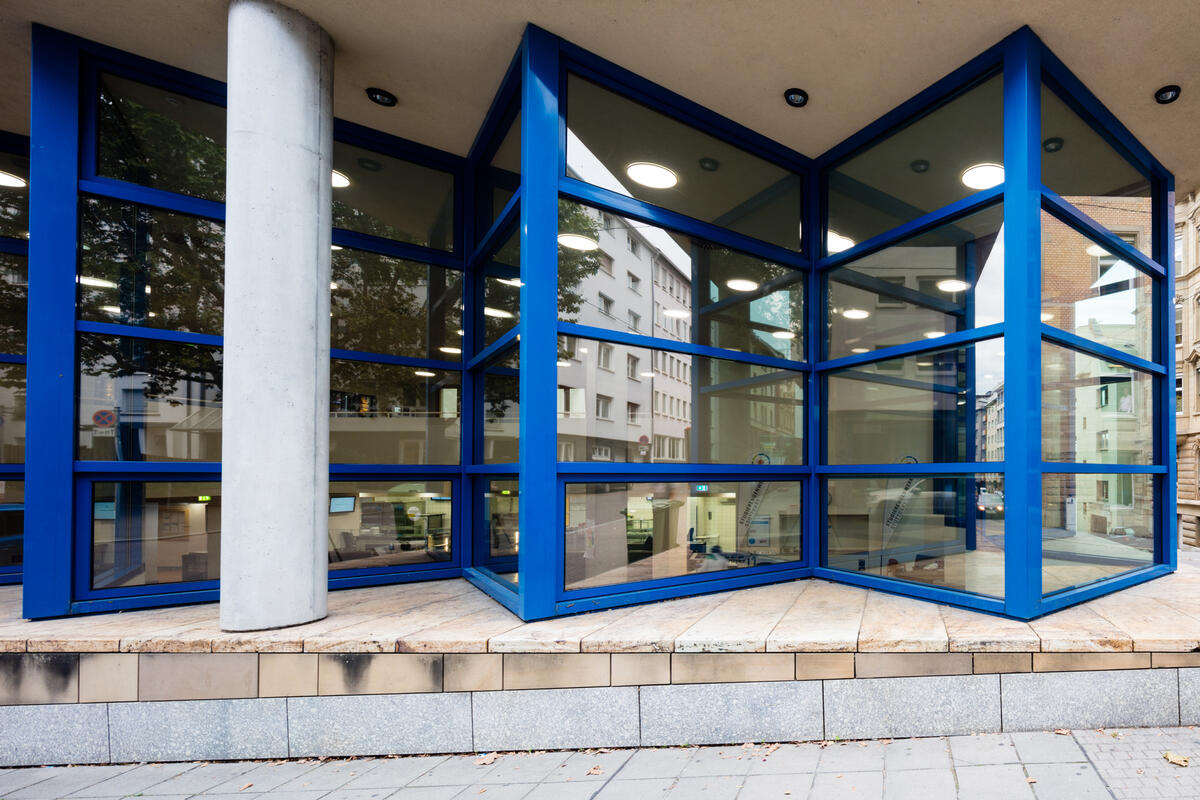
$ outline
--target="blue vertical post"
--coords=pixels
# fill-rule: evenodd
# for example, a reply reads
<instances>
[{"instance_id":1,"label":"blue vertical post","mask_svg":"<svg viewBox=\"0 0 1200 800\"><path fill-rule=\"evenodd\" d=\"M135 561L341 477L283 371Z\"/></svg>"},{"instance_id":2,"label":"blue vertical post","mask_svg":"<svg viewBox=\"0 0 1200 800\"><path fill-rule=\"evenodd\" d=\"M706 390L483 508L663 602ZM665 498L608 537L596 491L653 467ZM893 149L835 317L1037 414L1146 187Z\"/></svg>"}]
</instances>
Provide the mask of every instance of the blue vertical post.
<instances>
[{"instance_id":1,"label":"blue vertical post","mask_svg":"<svg viewBox=\"0 0 1200 800\"><path fill-rule=\"evenodd\" d=\"M1004 55L1004 154L1005 342L1006 444L1004 464L1006 504L1005 539L1005 609L1011 615L1027 618L1036 615L1041 603L1041 541L1042 519L1041 446L1040 243L1040 131L1041 45L1027 28L1006 39Z\"/></svg>"},{"instance_id":2,"label":"blue vertical post","mask_svg":"<svg viewBox=\"0 0 1200 800\"><path fill-rule=\"evenodd\" d=\"M73 504L64 497L71 487L75 429L74 408L76 366L74 337L79 123L79 53L72 41L57 32L35 25L33 29L31 105L29 293L28 300L27 423L24 616L33 618L67 614L71 607L72 558L87 558L72 547Z\"/></svg>"},{"instance_id":3,"label":"blue vertical post","mask_svg":"<svg viewBox=\"0 0 1200 800\"><path fill-rule=\"evenodd\" d=\"M1165 277L1155 282L1158 290L1154 305L1158 326L1155 333L1157 360L1166 367L1166 373L1158 378L1157 411L1158 416L1156 428L1159 438L1156 444L1155 463L1165 464L1167 469L1154 493L1158 515L1155 540L1155 563L1167 564L1175 570L1178 560L1177 472L1177 454L1175 449L1176 419L1174 408L1175 347L1174 342L1175 310L1174 306L1175 280L1173 255L1175 194L1173 176L1157 176L1153 181L1154 225L1153 247L1154 259L1165 269Z\"/></svg>"},{"instance_id":4,"label":"blue vertical post","mask_svg":"<svg viewBox=\"0 0 1200 800\"><path fill-rule=\"evenodd\" d=\"M816 363L824 358L825 306L822 276L817 273L816 264L821 256L821 244L823 240L821 179L818 167L814 162L805 177L802 213L804 238L800 245L807 256L807 274L805 284L805 359L808 363L805 401L806 415L805 441L807 476L804 486L802 517L802 562L810 568L821 566L822 543L824 539L822 508L826 499L815 467L821 462L821 401Z\"/></svg>"},{"instance_id":5,"label":"blue vertical post","mask_svg":"<svg viewBox=\"0 0 1200 800\"><path fill-rule=\"evenodd\" d=\"M519 559L519 585L521 616L526 619L546 618L555 614L557 564L562 550L561 532L564 526L556 511L556 418L558 287L557 273L558 179L564 154L560 152L559 125L559 65L557 40L543 30L531 26L527 29L523 53L521 132L522 194L520 209L521 260L520 371L519 465L520 485L519 528L521 533Z\"/></svg>"}]
</instances>

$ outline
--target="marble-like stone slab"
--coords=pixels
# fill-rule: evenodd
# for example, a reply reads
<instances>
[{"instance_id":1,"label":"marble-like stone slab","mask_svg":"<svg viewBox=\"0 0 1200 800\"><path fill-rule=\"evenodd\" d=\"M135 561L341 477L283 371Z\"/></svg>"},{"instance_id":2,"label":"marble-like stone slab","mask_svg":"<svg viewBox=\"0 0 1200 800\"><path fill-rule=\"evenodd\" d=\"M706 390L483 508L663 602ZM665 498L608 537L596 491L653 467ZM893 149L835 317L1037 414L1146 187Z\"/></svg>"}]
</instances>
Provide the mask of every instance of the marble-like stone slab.
<instances>
[{"instance_id":1,"label":"marble-like stone slab","mask_svg":"<svg viewBox=\"0 0 1200 800\"><path fill-rule=\"evenodd\" d=\"M669 652L674 651L676 638L727 599L725 595L715 594L659 602L635 608L629 614L583 638L581 645L583 652L636 653Z\"/></svg>"},{"instance_id":2,"label":"marble-like stone slab","mask_svg":"<svg viewBox=\"0 0 1200 800\"><path fill-rule=\"evenodd\" d=\"M120 703L108 704L112 761L116 762L284 758L288 756L288 729L285 699L250 699Z\"/></svg>"},{"instance_id":3,"label":"marble-like stone slab","mask_svg":"<svg viewBox=\"0 0 1200 800\"><path fill-rule=\"evenodd\" d=\"M429 627L401 637L397 640L397 648L400 652L423 653L487 653L490 639L523 626L522 620L497 603L493 606L442 624Z\"/></svg>"},{"instance_id":4,"label":"marble-like stone slab","mask_svg":"<svg viewBox=\"0 0 1200 800\"><path fill-rule=\"evenodd\" d=\"M1134 651L1192 652L1200 646L1200 620L1169 604L1155 598L1117 593L1092 600L1086 606L1132 638Z\"/></svg>"},{"instance_id":5,"label":"marble-like stone slab","mask_svg":"<svg viewBox=\"0 0 1200 800\"><path fill-rule=\"evenodd\" d=\"M951 652L981 652L985 653L1034 652L1040 650L1041 640L1028 623L942 605L941 610Z\"/></svg>"},{"instance_id":6,"label":"marble-like stone slab","mask_svg":"<svg viewBox=\"0 0 1200 800\"><path fill-rule=\"evenodd\" d=\"M858 647L859 652L948 652L948 636L939 607L935 604L915 599L871 591L868 595L859 634Z\"/></svg>"},{"instance_id":7,"label":"marble-like stone slab","mask_svg":"<svg viewBox=\"0 0 1200 800\"><path fill-rule=\"evenodd\" d=\"M801 652L854 652L857 648L859 631L868 591L860 587L849 586L816 579L807 581L808 585L767 636L766 651Z\"/></svg>"},{"instance_id":8,"label":"marble-like stone slab","mask_svg":"<svg viewBox=\"0 0 1200 800\"><path fill-rule=\"evenodd\" d=\"M765 652L767 639L778 622L793 605L806 587L804 581L793 581L785 583L744 589L728 594L723 602L676 638L675 652Z\"/></svg>"},{"instance_id":9,"label":"marble-like stone slab","mask_svg":"<svg viewBox=\"0 0 1200 800\"><path fill-rule=\"evenodd\" d=\"M1068 608L1029 622L1030 626L1041 640L1041 651L1046 652L1114 652L1131 651L1133 647L1132 638L1087 606L1087 605Z\"/></svg>"},{"instance_id":10,"label":"marble-like stone slab","mask_svg":"<svg viewBox=\"0 0 1200 800\"><path fill-rule=\"evenodd\" d=\"M530 623L491 638L488 645L489 651L509 653L568 652L580 652L582 638L632 613L633 608L621 608L582 614L575 616Z\"/></svg>"}]
</instances>

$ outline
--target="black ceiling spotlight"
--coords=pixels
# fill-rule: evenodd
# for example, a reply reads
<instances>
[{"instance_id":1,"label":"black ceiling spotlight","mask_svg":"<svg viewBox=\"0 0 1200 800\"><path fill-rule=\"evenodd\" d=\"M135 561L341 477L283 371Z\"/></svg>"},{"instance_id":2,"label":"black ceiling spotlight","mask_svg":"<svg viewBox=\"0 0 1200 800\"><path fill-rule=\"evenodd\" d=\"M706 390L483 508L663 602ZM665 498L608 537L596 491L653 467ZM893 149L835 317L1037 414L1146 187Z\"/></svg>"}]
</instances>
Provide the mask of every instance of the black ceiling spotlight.
<instances>
[{"instance_id":1,"label":"black ceiling spotlight","mask_svg":"<svg viewBox=\"0 0 1200 800\"><path fill-rule=\"evenodd\" d=\"M1059 137L1050 137L1043 141L1042 145L1044 150L1049 153L1053 153L1058 152L1063 149L1065 142L1063 138Z\"/></svg>"},{"instance_id":2,"label":"black ceiling spotlight","mask_svg":"<svg viewBox=\"0 0 1200 800\"><path fill-rule=\"evenodd\" d=\"M1179 85L1171 84L1162 87L1156 91L1154 96L1157 103L1165 105L1173 102L1177 100L1181 93L1181 88Z\"/></svg>"},{"instance_id":3,"label":"black ceiling spotlight","mask_svg":"<svg viewBox=\"0 0 1200 800\"><path fill-rule=\"evenodd\" d=\"M373 102L379 105L387 107L392 107L396 106L398 101L396 96L392 93L386 90L376 87L370 87L365 90L368 98Z\"/></svg>"},{"instance_id":4,"label":"black ceiling spotlight","mask_svg":"<svg viewBox=\"0 0 1200 800\"><path fill-rule=\"evenodd\" d=\"M912 161L909 165L912 171L919 174L927 172L930 168L930 161L923 159L919 159Z\"/></svg>"},{"instance_id":5,"label":"black ceiling spotlight","mask_svg":"<svg viewBox=\"0 0 1200 800\"><path fill-rule=\"evenodd\" d=\"M374 159L366 157L361 157L357 159L358 165L366 171L375 172L379 172L382 168L382 164L378 161Z\"/></svg>"},{"instance_id":6,"label":"black ceiling spotlight","mask_svg":"<svg viewBox=\"0 0 1200 800\"><path fill-rule=\"evenodd\" d=\"M703 170L713 172L718 170L720 166L720 163L717 159L709 157L703 157L699 159L699 165Z\"/></svg>"},{"instance_id":7,"label":"black ceiling spotlight","mask_svg":"<svg viewBox=\"0 0 1200 800\"><path fill-rule=\"evenodd\" d=\"M785 102L790 106L798 108L806 105L809 99L808 93L801 89L792 87L784 91L784 96Z\"/></svg>"}]
</instances>

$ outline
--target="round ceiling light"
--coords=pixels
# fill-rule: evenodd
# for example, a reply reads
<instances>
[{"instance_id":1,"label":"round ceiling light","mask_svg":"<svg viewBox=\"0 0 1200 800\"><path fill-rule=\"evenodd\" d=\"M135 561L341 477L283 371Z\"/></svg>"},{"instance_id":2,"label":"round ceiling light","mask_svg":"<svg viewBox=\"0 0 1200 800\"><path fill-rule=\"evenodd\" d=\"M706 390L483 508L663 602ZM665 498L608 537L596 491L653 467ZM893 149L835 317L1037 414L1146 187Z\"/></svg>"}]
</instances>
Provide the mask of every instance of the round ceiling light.
<instances>
[{"instance_id":1,"label":"round ceiling light","mask_svg":"<svg viewBox=\"0 0 1200 800\"><path fill-rule=\"evenodd\" d=\"M867 310L855 308L850 308L842 311L842 316L848 319L855 320L867 319L871 314Z\"/></svg>"},{"instance_id":2,"label":"round ceiling light","mask_svg":"<svg viewBox=\"0 0 1200 800\"><path fill-rule=\"evenodd\" d=\"M513 314L507 311L490 307L485 307L483 310L484 315L492 318L505 319L513 318Z\"/></svg>"},{"instance_id":3,"label":"round ceiling light","mask_svg":"<svg viewBox=\"0 0 1200 800\"><path fill-rule=\"evenodd\" d=\"M921 174L927 172L930 168L930 162L925 159L917 159L909 163L910 169L915 173Z\"/></svg>"},{"instance_id":4,"label":"round ceiling light","mask_svg":"<svg viewBox=\"0 0 1200 800\"><path fill-rule=\"evenodd\" d=\"M1106 257L1111 255L1109 251L1097 244L1092 244L1086 248L1086 253L1091 256L1098 258Z\"/></svg>"},{"instance_id":5,"label":"round ceiling light","mask_svg":"<svg viewBox=\"0 0 1200 800\"><path fill-rule=\"evenodd\" d=\"M26 179L15 174L4 171L0 171L0 187L11 188L25 188L28 184Z\"/></svg>"},{"instance_id":6,"label":"round ceiling light","mask_svg":"<svg viewBox=\"0 0 1200 800\"><path fill-rule=\"evenodd\" d=\"M626 174L637 183L648 188L659 189L673 188L678 182L678 177L675 172L664 166L649 162L633 162L626 167Z\"/></svg>"},{"instance_id":7,"label":"round ceiling light","mask_svg":"<svg viewBox=\"0 0 1200 800\"><path fill-rule=\"evenodd\" d=\"M440 352L453 355L457 355L462 353L462 350L459 348L447 346L440 346L438 349Z\"/></svg>"},{"instance_id":8,"label":"round ceiling light","mask_svg":"<svg viewBox=\"0 0 1200 800\"><path fill-rule=\"evenodd\" d=\"M1053 153L1058 152L1063 149L1065 142L1063 138L1059 137L1050 137L1043 141L1042 145L1044 150L1049 153Z\"/></svg>"},{"instance_id":9,"label":"round ceiling light","mask_svg":"<svg viewBox=\"0 0 1200 800\"><path fill-rule=\"evenodd\" d=\"M940 331L930 331L923 334L924 338L931 339L939 338L945 335L945 333Z\"/></svg>"},{"instance_id":10,"label":"round ceiling light","mask_svg":"<svg viewBox=\"0 0 1200 800\"><path fill-rule=\"evenodd\" d=\"M709 157L703 157L699 159L699 165L703 170L713 172L718 170L720 166L720 162L717 159Z\"/></svg>"},{"instance_id":11,"label":"round ceiling light","mask_svg":"<svg viewBox=\"0 0 1200 800\"><path fill-rule=\"evenodd\" d=\"M860 347L856 347L851 349L852 354L864 354L870 352L869 348Z\"/></svg>"},{"instance_id":12,"label":"round ceiling light","mask_svg":"<svg viewBox=\"0 0 1200 800\"><path fill-rule=\"evenodd\" d=\"M559 245L566 248L581 251L591 251L600 248L596 240L581 234L569 233L563 233L558 235L557 240Z\"/></svg>"},{"instance_id":13,"label":"round ceiling light","mask_svg":"<svg viewBox=\"0 0 1200 800\"><path fill-rule=\"evenodd\" d=\"M948 279L937 282L936 287L941 291L951 293L955 293L964 291L970 288L970 284L964 281L957 279Z\"/></svg>"},{"instance_id":14,"label":"round ceiling light","mask_svg":"<svg viewBox=\"0 0 1200 800\"><path fill-rule=\"evenodd\" d=\"M832 230L827 230L827 249L829 253L838 253L849 249L855 245L855 241Z\"/></svg>"},{"instance_id":15,"label":"round ceiling light","mask_svg":"<svg viewBox=\"0 0 1200 800\"><path fill-rule=\"evenodd\" d=\"M361 157L356 160L358 165L365 170L372 172L378 172L382 170L382 164L378 161L374 159L366 157Z\"/></svg>"},{"instance_id":16,"label":"round ceiling light","mask_svg":"<svg viewBox=\"0 0 1200 800\"><path fill-rule=\"evenodd\" d=\"M333 170L331 174L331 180L333 188L344 188L349 186L351 182L345 174L337 170Z\"/></svg>"},{"instance_id":17,"label":"round ceiling light","mask_svg":"<svg viewBox=\"0 0 1200 800\"><path fill-rule=\"evenodd\" d=\"M798 108L805 106L809 100L809 95L805 90L793 87L786 90L783 94L786 103L791 107Z\"/></svg>"},{"instance_id":18,"label":"round ceiling light","mask_svg":"<svg viewBox=\"0 0 1200 800\"><path fill-rule=\"evenodd\" d=\"M735 278L726 281L726 286L734 292L748 292L753 291L759 288L759 283L747 279Z\"/></svg>"},{"instance_id":19,"label":"round ceiling light","mask_svg":"<svg viewBox=\"0 0 1200 800\"><path fill-rule=\"evenodd\" d=\"M691 316L688 311L681 309L667 309L663 312L666 317L682 319Z\"/></svg>"},{"instance_id":20,"label":"round ceiling light","mask_svg":"<svg viewBox=\"0 0 1200 800\"><path fill-rule=\"evenodd\" d=\"M1004 169L1002 165L988 162L974 165L966 169L961 176L962 183L969 188L977 190L986 190L1001 184L1004 180Z\"/></svg>"},{"instance_id":21,"label":"round ceiling light","mask_svg":"<svg viewBox=\"0 0 1200 800\"><path fill-rule=\"evenodd\" d=\"M1175 101L1180 97L1181 89L1179 85L1171 84L1162 87L1155 92L1154 97L1156 102L1163 105L1171 103Z\"/></svg>"},{"instance_id":22,"label":"round ceiling light","mask_svg":"<svg viewBox=\"0 0 1200 800\"><path fill-rule=\"evenodd\" d=\"M796 335L793 331L774 331L771 335L775 338L783 340L791 340L796 338Z\"/></svg>"},{"instance_id":23,"label":"round ceiling light","mask_svg":"<svg viewBox=\"0 0 1200 800\"><path fill-rule=\"evenodd\" d=\"M365 90L368 99L377 104L386 107L392 107L396 106L398 101L396 96L392 93L386 90L376 87L370 87Z\"/></svg>"},{"instance_id":24,"label":"round ceiling light","mask_svg":"<svg viewBox=\"0 0 1200 800\"><path fill-rule=\"evenodd\" d=\"M414 375L421 377L436 377L436 373L426 370L415 370Z\"/></svg>"}]
</instances>

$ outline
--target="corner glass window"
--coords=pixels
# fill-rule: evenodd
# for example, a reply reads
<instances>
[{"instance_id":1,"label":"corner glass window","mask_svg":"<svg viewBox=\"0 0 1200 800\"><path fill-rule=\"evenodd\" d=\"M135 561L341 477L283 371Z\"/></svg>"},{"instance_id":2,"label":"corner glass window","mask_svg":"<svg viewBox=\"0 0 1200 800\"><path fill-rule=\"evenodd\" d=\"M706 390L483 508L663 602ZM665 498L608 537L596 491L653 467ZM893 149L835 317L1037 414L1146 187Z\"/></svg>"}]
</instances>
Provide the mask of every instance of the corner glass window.
<instances>
[{"instance_id":1,"label":"corner glass window","mask_svg":"<svg viewBox=\"0 0 1200 800\"><path fill-rule=\"evenodd\" d=\"M381 464L458 464L460 456L460 376L459 372L338 359L330 361L330 461L336 463Z\"/></svg>"},{"instance_id":2,"label":"corner glass window","mask_svg":"<svg viewBox=\"0 0 1200 800\"><path fill-rule=\"evenodd\" d=\"M997 205L869 255L828 272L827 359L843 357L1001 322L1004 316L1004 281L1003 208Z\"/></svg>"},{"instance_id":3,"label":"corner glass window","mask_svg":"<svg viewBox=\"0 0 1200 800\"><path fill-rule=\"evenodd\" d=\"M520 317L520 291L522 283L519 277L520 263L520 238L515 230L492 257L491 261L486 265L483 283L484 299L483 316L483 347L490 345L518 324Z\"/></svg>"},{"instance_id":4,"label":"corner glass window","mask_svg":"<svg viewBox=\"0 0 1200 800\"><path fill-rule=\"evenodd\" d=\"M332 227L451 252L454 248L454 174L336 141L333 146L333 168L336 173L332 195Z\"/></svg>"},{"instance_id":5,"label":"corner glass window","mask_svg":"<svg viewBox=\"0 0 1200 800\"><path fill-rule=\"evenodd\" d=\"M28 289L28 264L26 256L22 256L0 253L0 353L13 354L24 354L26 349L27 303Z\"/></svg>"},{"instance_id":6,"label":"corner glass window","mask_svg":"<svg viewBox=\"0 0 1200 800\"><path fill-rule=\"evenodd\" d=\"M79 357L78 458L82 460L123 461L220 461L222 421L221 406L222 363L220 349L188 344L110 336L82 335L78 337Z\"/></svg>"},{"instance_id":7,"label":"corner glass window","mask_svg":"<svg viewBox=\"0 0 1200 800\"><path fill-rule=\"evenodd\" d=\"M226 114L224 107L109 73L99 75L97 175L218 202L225 200Z\"/></svg>"},{"instance_id":8,"label":"corner glass window","mask_svg":"<svg viewBox=\"0 0 1200 800\"><path fill-rule=\"evenodd\" d=\"M24 523L24 480L0 480L0 576L20 573L23 565Z\"/></svg>"},{"instance_id":9,"label":"corner glass window","mask_svg":"<svg viewBox=\"0 0 1200 800\"><path fill-rule=\"evenodd\" d=\"M105 589L219 579L220 567L221 487L219 482L120 482L93 482L91 493L91 584L93 589Z\"/></svg>"},{"instance_id":10,"label":"corner glass window","mask_svg":"<svg viewBox=\"0 0 1200 800\"><path fill-rule=\"evenodd\" d=\"M511 354L485 368L483 372L483 404L482 459L484 464L517 462L519 453L520 402L519 355L515 349Z\"/></svg>"},{"instance_id":11,"label":"corner glass window","mask_svg":"<svg viewBox=\"0 0 1200 800\"><path fill-rule=\"evenodd\" d=\"M27 156L4 152L0 152L0 209L0 237L29 238L28 202L29 160Z\"/></svg>"},{"instance_id":12,"label":"corner glass window","mask_svg":"<svg viewBox=\"0 0 1200 800\"><path fill-rule=\"evenodd\" d=\"M379 568L445 562L451 559L452 498L450 482L331 481L329 487L329 572L350 569Z\"/></svg>"},{"instance_id":13,"label":"corner glass window","mask_svg":"<svg viewBox=\"0 0 1200 800\"><path fill-rule=\"evenodd\" d=\"M578 76L567 75L567 175L622 195L628 196L789 249L800 249L802 177L726 142Z\"/></svg>"},{"instance_id":14,"label":"corner glass window","mask_svg":"<svg viewBox=\"0 0 1200 800\"><path fill-rule=\"evenodd\" d=\"M998 597L1004 597L1005 504L1003 475L995 473L967 475L922 475L918 474L891 477L830 479L826 482L829 504L824 563L831 568Z\"/></svg>"},{"instance_id":15,"label":"corner glass window","mask_svg":"<svg viewBox=\"0 0 1200 800\"><path fill-rule=\"evenodd\" d=\"M81 201L81 244L78 283L78 316L84 320L219 335L223 328L224 230L220 222L97 197L84 197Z\"/></svg>"},{"instance_id":16,"label":"corner glass window","mask_svg":"<svg viewBox=\"0 0 1200 800\"><path fill-rule=\"evenodd\" d=\"M518 111L499 144L496 152L487 166L482 169L479 188L480 206L480 226L477 232L481 237L499 217L504 208L520 186L521 174L521 115Z\"/></svg>"},{"instance_id":17,"label":"corner glass window","mask_svg":"<svg viewBox=\"0 0 1200 800\"><path fill-rule=\"evenodd\" d=\"M482 480L481 510L483 519L475 543L475 563L489 570L497 577L515 587L519 579L518 569L520 532L519 525L520 494L518 480L514 478L503 477L498 479Z\"/></svg>"},{"instance_id":18,"label":"corner glass window","mask_svg":"<svg viewBox=\"0 0 1200 800\"><path fill-rule=\"evenodd\" d=\"M798 561L801 557L801 483L785 481L758 482L666 483L567 483L566 491L565 548L565 589L571 590Z\"/></svg>"},{"instance_id":19,"label":"corner glass window","mask_svg":"<svg viewBox=\"0 0 1200 800\"><path fill-rule=\"evenodd\" d=\"M843 161L828 173L828 230L826 250L830 255L964 198L1003 182L1003 78L997 75L986 80Z\"/></svg>"}]
</instances>

